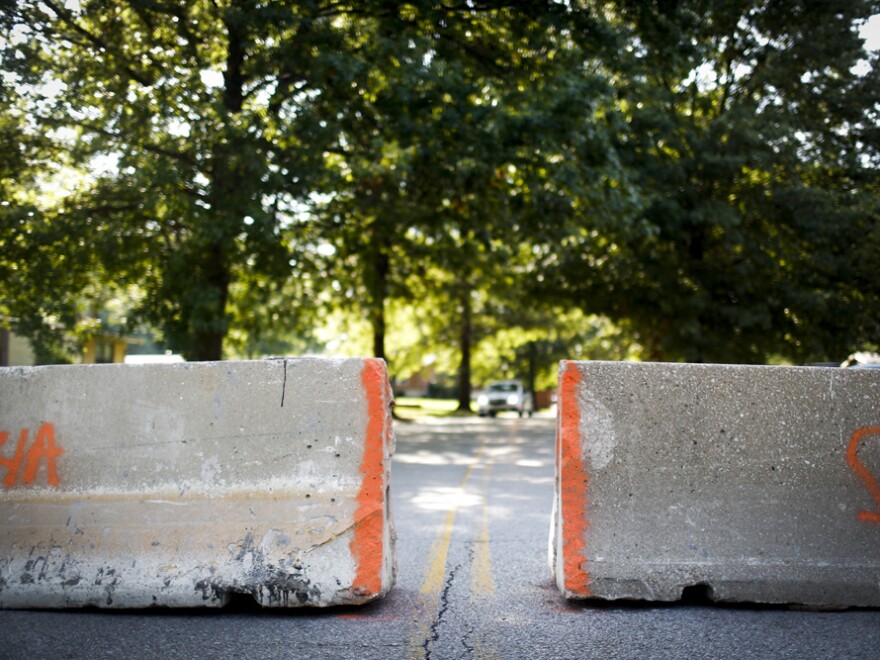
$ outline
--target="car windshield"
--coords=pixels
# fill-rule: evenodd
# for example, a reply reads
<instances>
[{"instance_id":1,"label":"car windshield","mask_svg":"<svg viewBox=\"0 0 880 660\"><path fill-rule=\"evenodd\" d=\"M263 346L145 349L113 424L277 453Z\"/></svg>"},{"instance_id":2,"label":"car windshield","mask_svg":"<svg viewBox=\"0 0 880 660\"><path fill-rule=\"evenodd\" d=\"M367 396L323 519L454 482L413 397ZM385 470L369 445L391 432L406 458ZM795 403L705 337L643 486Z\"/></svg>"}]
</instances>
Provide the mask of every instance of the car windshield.
<instances>
[{"instance_id":1,"label":"car windshield","mask_svg":"<svg viewBox=\"0 0 880 660\"><path fill-rule=\"evenodd\" d=\"M487 389L491 392L516 392L517 388L516 384L510 383L499 383L490 385Z\"/></svg>"}]
</instances>

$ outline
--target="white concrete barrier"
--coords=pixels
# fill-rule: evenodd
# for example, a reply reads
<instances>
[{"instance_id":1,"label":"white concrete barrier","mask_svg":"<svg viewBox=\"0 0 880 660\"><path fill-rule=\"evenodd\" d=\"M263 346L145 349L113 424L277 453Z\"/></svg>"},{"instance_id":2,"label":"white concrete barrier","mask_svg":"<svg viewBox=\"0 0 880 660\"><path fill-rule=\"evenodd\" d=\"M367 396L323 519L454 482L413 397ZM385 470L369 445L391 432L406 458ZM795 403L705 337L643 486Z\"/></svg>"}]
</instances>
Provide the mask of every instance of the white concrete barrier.
<instances>
[{"instance_id":1,"label":"white concrete barrier","mask_svg":"<svg viewBox=\"0 0 880 660\"><path fill-rule=\"evenodd\" d=\"M321 606L362 603L386 595L394 580L393 534L388 495L390 458L393 448L390 418L391 396L384 362L377 360L280 359L264 361L151 365L102 365L0 369L0 607L69 607L222 606L233 593L251 594L263 606Z\"/></svg>"},{"instance_id":2,"label":"white concrete barrier","mask_svg":"<svg viewBox=\"0 0 880 660\"><path fill-rule=\"evenodd\" d=\"M880 606L880 370L583 362L563 362L560 369L557 450L557 477L550 556L559 589L569 598L677 600L687 586L700 585L714 600L802 604L821 607Z\"/></svg>"}]
</instances>

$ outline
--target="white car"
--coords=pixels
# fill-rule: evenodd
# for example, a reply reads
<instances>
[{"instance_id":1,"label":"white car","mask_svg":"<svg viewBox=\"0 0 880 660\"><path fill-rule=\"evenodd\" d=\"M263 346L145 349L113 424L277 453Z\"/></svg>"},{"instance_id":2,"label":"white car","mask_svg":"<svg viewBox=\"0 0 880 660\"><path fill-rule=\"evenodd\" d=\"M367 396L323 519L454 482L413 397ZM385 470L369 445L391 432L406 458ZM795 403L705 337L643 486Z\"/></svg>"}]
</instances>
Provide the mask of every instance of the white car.
<instances>
[{"instance_id":1,"label":"white car","mask_svg":"<svg viewBox=\"0 0 880 660\"><path fill-rule=\"evenodd\" d=\"M518 380L504 380L490 383L477 399L478 413L481 417L488 416L494 417L500 411L516 411L521 418L524 414L530 416L534 413L534 400L531 393L524 388L522 382Z\"/></svg>"}]
</instances>

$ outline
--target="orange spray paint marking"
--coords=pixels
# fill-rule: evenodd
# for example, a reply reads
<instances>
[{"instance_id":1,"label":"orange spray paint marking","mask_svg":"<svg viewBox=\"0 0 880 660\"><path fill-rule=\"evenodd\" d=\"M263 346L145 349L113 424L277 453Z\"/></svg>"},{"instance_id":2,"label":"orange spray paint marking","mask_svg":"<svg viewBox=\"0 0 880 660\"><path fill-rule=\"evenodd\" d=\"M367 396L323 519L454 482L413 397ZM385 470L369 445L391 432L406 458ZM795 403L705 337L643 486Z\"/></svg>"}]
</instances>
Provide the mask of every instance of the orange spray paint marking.
<instances>
[{"instance_id":1,"label":"orange spray paint marking","mask_svg":"<svg viewBox=\"0 0 880 660\"><path fill-rule=\"evenodd\" d=\"M21 429L18 443L12 459L0 456L0 466L4 467L7 471L3 483L3 487L8 489L14 487L17 481L19 469L21 465L24 454L24 448L27 441L28 429ZM2 448L8 438L9 432L0 432L0 448Z\"/></svg>"},{"instance_id":2,"label":"orange spray paint marking","mask_svg":"<svg viewBox=\"0 0 880 660\"><path fill-rule=\"evenodd\" d=\"M12 458L0 456L0 467L4 467L7 471L2 483L4 488L8 489L16 486L19 482L24 485L30 485L36 480L41 463L45 461L48 486L57 487L59 483L56 461L64 452L63 448L56 446L54 425L48 422L41 425L30 448L25 452L28 436L28 429L21 429L17 446ZM0 449L4 445L10 433L0 431Z\"/></svg>"},{"instance_id":3,"label":"orange spray paint marking","mask_svg":"<svg viewBox=\"0 0 880 660\"><path fill-rule=\"evenodd\" d=\"M852 436L846 454L847 461L850 467L863 483L876 504L877 511L862 510L856 515L860 521L867 522L880 523L880 485L875 477L864 464L857 454L858 446L861 440L870 435L880 435L880 427L864 427L857 430Z\"/></svg>"},{"instance_id":4,"label":"orange spray paint marking","mask_svg":"<svg viewBox=\"0 0 880 660\"><path fill-rule=\"evenodd\" d=\"M353 587L358 595L375 595L381 592L381 573L383 564L384 546L385 470L384 463L385 448L390 431L387 406L391 399L384 361L377 359L366 359L361 375L361 379L367 402L368 419L366 428L364 452L361 465L362 484L357 498L358 504L355 514L354 535L349 546L356 563L356 570Z\"/></svg>"},{"instance_id":5,"label":"orange spray paint marking","mask_svg":"<svg viewBox=\"0 0 880 660\"><path fill-rule=\"evenodd\" d=\"M50 423L44 423L38 431L34 443L28 451L25 461L23 480L24 484L30 484L35 480L41 461L45 458L48 485L56 488L59 484L56 466L56 459L62 455L64 450L56 446L55 439L54 426Z\"/></svg>"},{"instance_id":6,"label":"orange spray paint marking","mask_svg":"<svg viewBox=\"0 0 880 660\"><path fill-rule=\"evenodd\" d=\"M560 511L562 531L562 549L565 592L588 598L590 577L586 567L586 536L589 526L587 516L588 494L588 477L582 455L580 426L581 416L578 400L578 387L581 381L581 373L574 362L565 360L560 377L559 420L559 450L557 459L560 478Z\"/></svg>"}]
</instances>

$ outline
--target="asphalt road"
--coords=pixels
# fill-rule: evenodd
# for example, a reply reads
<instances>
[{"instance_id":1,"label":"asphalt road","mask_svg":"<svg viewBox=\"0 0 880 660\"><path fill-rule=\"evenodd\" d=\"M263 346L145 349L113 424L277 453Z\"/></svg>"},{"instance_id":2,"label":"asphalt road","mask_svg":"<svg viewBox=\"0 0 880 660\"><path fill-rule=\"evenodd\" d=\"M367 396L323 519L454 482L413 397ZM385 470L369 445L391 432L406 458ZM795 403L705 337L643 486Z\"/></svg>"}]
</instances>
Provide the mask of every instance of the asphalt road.
<instances>
[{"instance_id":1,"label":"asphalt road","mask_svg":"<svg viewBox=\"0 0 880 660\"><path fill-rule=\"evenodd\" d=\"M836 658L880 658L880 610L818 612L762 607L730 607L701 602L670 604L571 603L561 598L549 576L546 554L553 483L554 419L501 417L492 420L468 419L397 425L397 452L393 468L393 512L399 536L397 585L387 599L364 607L321 610L261 610L243 599L220 611L0 611L0 658L530 658Z\"/></svg>"}]
</instances>

